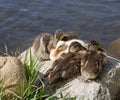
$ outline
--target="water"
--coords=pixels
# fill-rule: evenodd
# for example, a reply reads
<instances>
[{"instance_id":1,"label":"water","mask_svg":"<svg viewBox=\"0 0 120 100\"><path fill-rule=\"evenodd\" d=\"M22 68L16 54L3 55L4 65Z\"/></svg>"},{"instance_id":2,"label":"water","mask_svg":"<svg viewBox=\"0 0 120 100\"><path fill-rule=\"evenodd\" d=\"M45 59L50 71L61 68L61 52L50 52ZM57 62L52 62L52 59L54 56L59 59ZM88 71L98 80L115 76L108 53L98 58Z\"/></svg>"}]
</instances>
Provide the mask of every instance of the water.
<instances>
[{"instance_id":1,"label":"water","mask_svg":"<svg viewBox=\"0 0 120 100\"><path fill-rule=\"evenodd\" d=\"M52 34L54 33L56 29L60 28L64 31L72 31L77 33L82 39L91 40L96 40L98 41L106 47L115 39L119 37L120 37L120 1L118 0L0 0L0 50L2 50L5 44L9 47L7 48L13 50L17 47L19 47L21 52L27 48L31 46L34 39L39 33L44 32L48 32Z\"/></svg>"}]
</instances>

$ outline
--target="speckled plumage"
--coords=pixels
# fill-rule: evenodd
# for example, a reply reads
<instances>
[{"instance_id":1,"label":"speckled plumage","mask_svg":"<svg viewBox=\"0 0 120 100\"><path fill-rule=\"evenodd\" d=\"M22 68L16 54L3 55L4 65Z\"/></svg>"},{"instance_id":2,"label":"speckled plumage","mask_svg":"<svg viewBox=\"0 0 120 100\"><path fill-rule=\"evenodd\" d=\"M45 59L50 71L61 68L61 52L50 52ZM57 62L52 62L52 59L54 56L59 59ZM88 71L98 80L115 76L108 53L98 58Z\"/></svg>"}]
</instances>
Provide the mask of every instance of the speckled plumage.
<instances>
[{"instance_id":1,"label":"speckled plumage","mask_svg":"<svg viewBox=\"0 0 120 100\"><path fill-rule=\"evenodd\" d=\"M87 49L82 46L79 42L74 41L74 42L71 43L69 47L69 52L67 53L63 53L59 58L54 61L51 69L47 71L46 76L48 77L48 81L50 85L56 84L61 80L67 79L77 74L81 74L84 79L86 80L90 79L94 79L98 77L103 67L103 66L106 62L106 57L103 52L104 51L99 51L99 49L89 49L89 48ZM89 44L89 47L94 47L94 45L93 44Z\"/></svg>"},{"instance_id":2,"label":"speckled plumage","mask_svg":"<svg viewBox=\"0 0 120 100\"><path fill-rule=\"evenodd\" d=\"M47 74L49 84L55 84L61 80L67 79L75 75L76 74L80 73L80 60L79 56L74 55L76 54L70 53L64 53L59 59L55 60L52 66L52 68L47 71L46 76Z\"/></svg>"}]
</instances>

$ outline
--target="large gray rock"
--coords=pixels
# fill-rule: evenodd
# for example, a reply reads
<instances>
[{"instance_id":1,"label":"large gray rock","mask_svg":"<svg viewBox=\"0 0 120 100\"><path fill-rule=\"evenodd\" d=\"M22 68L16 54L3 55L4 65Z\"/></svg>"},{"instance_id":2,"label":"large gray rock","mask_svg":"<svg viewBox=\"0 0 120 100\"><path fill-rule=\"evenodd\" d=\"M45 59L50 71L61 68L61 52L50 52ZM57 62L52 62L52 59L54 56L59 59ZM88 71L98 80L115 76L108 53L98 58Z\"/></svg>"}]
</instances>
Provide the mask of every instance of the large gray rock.
<instances>
[{"instance_id":1,"label":"large gray rock","mask_svg":"<svg viewBox=\"0 0 120 100\"><path fill-rule=\"evenodd\" d=\"M62 96L67 98L76 97L76 100L119 100L120 98L120 77L119 79L120 73L120 62L117 61L113 59L109 58L108 59L107 64L105 65L103 70L98 78L99 79L93 80L84 80L82 76L80 75L74 77L64 81L59 86L54 89L48 85L46 81L45 80L46 89L46 93L53 94L53 93L57 93L61 91L62 91ZM51 61L47 61L41 62L38 61L38 66L34 68L42 74L45 74L48 69L51 68L52 64L52 62ZM23 53L22 54L22 58L21 56L21 54L19 57L23 59L21 60L23 61L25 57L24 56L24 55L26 51ZM28 55L30 54L28 50ZM31 49L32 51L32 48Z\"/></svg>"},{"instance_id":2,"label":"large gray rock","mask_svg":"<svg viewBox=\"0 0 120 100\"><path fill-rule=\"evenodd\" d=\"M0 57L0 81L1 79L0 86L1 86L5 88L7 89L5 90L9 90L11 91L19 94L20 93L21 85L22 87L21 83L23 80L26 88L27 84L27 80L25 74L24 67L20 60L18 58L14 57Z\"/></svg>"}]
</instances>

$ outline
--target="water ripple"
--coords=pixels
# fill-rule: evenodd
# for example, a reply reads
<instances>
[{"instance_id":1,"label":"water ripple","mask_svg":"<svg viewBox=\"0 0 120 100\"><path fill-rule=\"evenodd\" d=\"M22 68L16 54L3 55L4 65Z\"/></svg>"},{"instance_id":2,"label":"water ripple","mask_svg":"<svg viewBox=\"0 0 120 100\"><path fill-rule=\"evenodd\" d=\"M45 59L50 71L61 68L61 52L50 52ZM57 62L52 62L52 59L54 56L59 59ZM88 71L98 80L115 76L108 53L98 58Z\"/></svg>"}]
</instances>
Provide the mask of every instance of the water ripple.
<instances>
[{"instance_id":1,"label":"water ripple","mask_svg":"<svg viewBox=\"0 0 120 100\"><path fill-rule=\"evenodd\" d=\"M0 49L3 49L3 45L6 44L11 49L13 49L19 46L21 51L22 51L32 45L33 39L41 32L49 32L52 34L54 33L56 29L60 28L64 30L65 31L74 31L84 39L88 40L93 39L98 41L107 47L111 41L119 37L120 37L120 1L118 0L92 0L94 1L86 0L73 0L75 1L69 0L39 0L11 0L13 1L7 0L0 0Z\"/></svg>"}]
</instances>

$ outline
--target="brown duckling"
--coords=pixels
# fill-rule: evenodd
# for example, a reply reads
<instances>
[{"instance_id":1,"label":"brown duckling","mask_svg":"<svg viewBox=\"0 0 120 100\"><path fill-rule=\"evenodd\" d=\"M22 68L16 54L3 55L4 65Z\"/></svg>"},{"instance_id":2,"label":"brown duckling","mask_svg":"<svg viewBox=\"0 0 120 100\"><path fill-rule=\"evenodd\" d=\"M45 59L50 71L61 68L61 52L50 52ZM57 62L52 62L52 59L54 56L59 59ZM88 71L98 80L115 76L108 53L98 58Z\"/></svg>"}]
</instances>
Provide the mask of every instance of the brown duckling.
<instances>
[{"instance_id":1,"label":"brown duckling","mask_svg":"<svg viewBox=\"0 0 120 100\"><path fill-rule=\"evenodd\" d=\"M99 53L104 54L102 55L106 56L104 60L105 62L103 63L106 63L107 62L106 57L108 56L106 50L103 46L104 45L99 44L97 41L93 40L91 40L90 42L89 40L88 47L88 51L97 51Z\"/></svg>"},{"instance_id":2,"label":"brown duckling","mask_svg":"<svg viewBox=\"0 0 120 100\"><path fill-rule=\"evenodd\" d=\"M47 71L46 76L48 77L48 81L50 85L54 85L59 83L58 82L69 78L79 73L80 73L80 61L79 56L76 55L72 53L63 53L60 58L54 61L52 67L52 68Z\"/></svg>"},{"instance_id":3,"label":"brown duckling","mask_svg":"<svg viewBox=\"0 0 120 100\"><path fill-rule=\"evenodd\" d=\"M33 43L33 48L35 56L41 60L47 60L51 58L49 58L50 50L53 49L53 43L52 45L53 41L53 36L51 34L47 33L41 33L40 35L36 37Z\"/></svg>"},{"instance_id":4,"label":"brown duckling","mask_svg":"<svg viewBox=\"0 0 120 100\"><path fill-rule=\"evenodd\" d=\"M95 51L96 50L101 52L102 53L106 53L106 51L104 47L96 41L92 40L90 42L89 40L88 46L88 50L91 51Z\"/></svg>"},{"instance_id":5,"label":"brown duckling","mask_svg":"<svg viewBox=\"0 0 120 100\"><path fill-rule=\"evenodd\" d=\"M60 29L57 29L53 37L53 46L56 47L56 46L58 42L58 41L62 40L64 32Z\"/></svg>"},{"instance_id":6,"label":"brown duckling","mask_svg":"<svg viewBox=\"0 0 120 100\"><path fill-rule=\"evenodd\" d=\"M100 53L97 51L89 51L83 54L82 52L81 63L81 75L86 79L93 79L97 78L101 71L103 67L106 62L106 56L104 54Z\"/></svg>"},{"instance_id":7,"label":"brown duckling","mask_svg":"<svg viewBox=\"0 0 120 100\"><path fill-rule=\"evenodd\" d=\"M87 79L93 79L97 78L101 71L104 65L105 63L106 65L107 60L106 55L104 54L106 54L105 50L102 45L101 45L95 41L90 41L88 45L88 49L86 53L85 52L81 59L81 72L82 76L86 78Z\"/></svg>"},{"instance_id":8,"label":"brown duckling","mask_svg":"<svg viewBox=\"0 0 120 100\"><path fill-rule=\"evenodd\" d=\"M64 33L61 29L57 29L54 35L54 37L53 42L54 40L53 44L55 48L58 42L59 41L63 40L61 41L67 41L73 39L78 39L78 36L73 32L66 32Z\"/></svg>"}]
</instances>

